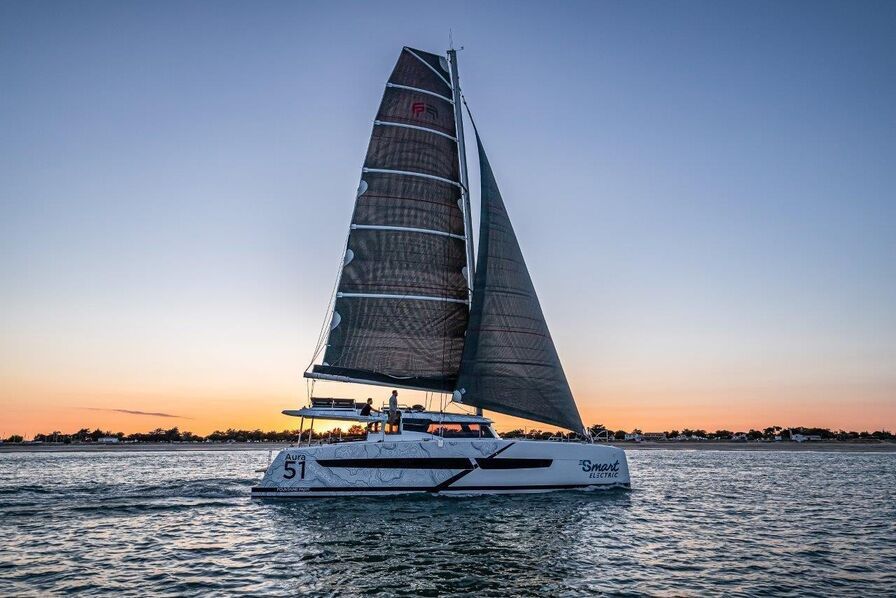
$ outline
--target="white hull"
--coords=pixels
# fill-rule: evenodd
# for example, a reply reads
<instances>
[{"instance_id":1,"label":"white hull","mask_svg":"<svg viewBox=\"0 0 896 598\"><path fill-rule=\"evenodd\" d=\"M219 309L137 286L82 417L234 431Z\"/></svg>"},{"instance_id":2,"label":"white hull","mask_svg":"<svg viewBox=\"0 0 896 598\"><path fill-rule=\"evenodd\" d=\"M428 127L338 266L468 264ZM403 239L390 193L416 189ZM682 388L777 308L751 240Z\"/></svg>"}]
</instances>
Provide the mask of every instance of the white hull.
<instances>
[{"instance_id":1,"label":"white hull","mask_svg":"<svg viewBox=\"0 0 896 598\"><path fill-rule=\"evenodd\" d=\"M538 441L519 441L500 439L434 439L428 440L370 441L288 448L281 451L271 463L259 485L252 490L253 497L280 498L414 494L465 495L545 492L559 490L591 490L630 486L630 481L625 452L618 448L586 443Z\"/></svg>"}]
</instances>

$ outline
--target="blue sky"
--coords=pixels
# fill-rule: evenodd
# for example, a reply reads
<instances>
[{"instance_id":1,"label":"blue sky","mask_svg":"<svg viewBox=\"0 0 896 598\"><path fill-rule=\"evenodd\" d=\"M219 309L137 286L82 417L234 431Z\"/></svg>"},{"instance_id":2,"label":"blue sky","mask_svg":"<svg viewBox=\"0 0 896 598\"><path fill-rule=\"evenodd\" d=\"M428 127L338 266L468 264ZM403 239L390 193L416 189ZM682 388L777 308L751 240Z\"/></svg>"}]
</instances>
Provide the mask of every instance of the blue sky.
<instances>
[{"instance_id":1,"label":"blue sky","mask_svg":"<svg viewBox=\"0 0 896 598\"><path fill-rule=\"evenodd\" d=\"M461 3L6 2L0 8L0 402L26 427L81 406L180 412L193 418L219 413L209 424L281 424L276 412L302 398L301 373L314 347L339 262L372 121L383 86L403 44L439 53L447 47L449 28L460 47L461 84L474 113L584 418L624 427L801 424L896 427L896 5L891 2Z\"/></svg>"}]
</instances>

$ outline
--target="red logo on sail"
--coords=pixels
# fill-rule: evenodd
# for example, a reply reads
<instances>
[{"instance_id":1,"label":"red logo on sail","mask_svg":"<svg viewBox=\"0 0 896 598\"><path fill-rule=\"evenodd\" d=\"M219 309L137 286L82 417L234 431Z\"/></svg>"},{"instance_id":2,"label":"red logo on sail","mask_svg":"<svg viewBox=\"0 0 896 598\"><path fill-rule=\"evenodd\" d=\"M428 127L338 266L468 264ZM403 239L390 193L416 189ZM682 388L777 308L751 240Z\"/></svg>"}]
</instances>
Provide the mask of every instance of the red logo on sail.
<instances>
[{"instance_id":1,"label":"red logo on sail","mask_svg":"<svg viewBox=\"0 0 896 598\"><path fill-rule=\"evenodd\" d=\"M438 111L433 105L423 102L413 102L411 106L412 115L419 117L423 115L429 115L434 119L438 119Z\"/></svg>"}]
</instances>

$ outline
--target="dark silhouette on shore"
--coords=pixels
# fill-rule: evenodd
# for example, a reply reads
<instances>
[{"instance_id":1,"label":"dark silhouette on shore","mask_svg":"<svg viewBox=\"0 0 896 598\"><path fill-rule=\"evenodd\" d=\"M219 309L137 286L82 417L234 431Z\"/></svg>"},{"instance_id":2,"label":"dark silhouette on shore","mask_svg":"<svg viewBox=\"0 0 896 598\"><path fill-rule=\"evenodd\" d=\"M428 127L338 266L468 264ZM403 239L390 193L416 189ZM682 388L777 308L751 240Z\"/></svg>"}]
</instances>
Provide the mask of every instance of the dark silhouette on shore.
<instances>
[{"instance_id":1,"label":"dark silhouette on shore","mask_svg":"<svg viewBox=\"0 0 896 598\"><path fill-rule=\"evenodd\" d=\"M638 428L630 432L623 430L609 430L599 424L589 427L590 435L599 440L684 440L759 441L790 440L798 434L805 438L834 441L867 440L896 440L896 436L889 431L861 432L804 427L783 428L779 426L772 426L759 430L751 429L745 432L734 432L727 430L708 431L700 429L686 429L643 434ZM96 429L82 428L76 432L67 434L57 431L45 434L36 434L31 442L68 444L94 442L144 443L174 442L185 443L212 442L293 442L299 440L299 429L276 431L229 429L202 436L175 427L168 429L158 428L149 432L127 434ZM515 429L502 434L502 438L553 439L561 438L568 439L576 438L576 434L553 431ZM314 431L314 439L348 439L361 438L365 432L363 426L355 425L345 430L337 428L326 431ZM12 435L2 440L6 443L21 443L25 441L21 435ZM309 430L304 430L301 440L308 440Z\"/></svg>"}]
</instances>

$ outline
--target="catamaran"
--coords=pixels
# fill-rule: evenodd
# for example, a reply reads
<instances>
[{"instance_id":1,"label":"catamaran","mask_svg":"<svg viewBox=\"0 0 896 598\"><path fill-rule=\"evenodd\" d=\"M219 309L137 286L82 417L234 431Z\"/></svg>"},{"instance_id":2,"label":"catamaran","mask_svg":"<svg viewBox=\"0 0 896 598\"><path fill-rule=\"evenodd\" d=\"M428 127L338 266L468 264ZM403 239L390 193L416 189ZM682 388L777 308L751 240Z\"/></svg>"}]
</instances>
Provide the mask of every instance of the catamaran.
<instances>
[{"instance_id":1,"label":"catamaran","mask_svg":"<svg viewBox=\"0 0 896 598\"><path fill-rule=\"evenodd\" d=\"M570 489L628 487L631 479L623 450L594 443L584 426L557 353L507 211L473 119L480 165L481 203L478 255L475 261L462 110L456 50L444 56L404 47L385 87L361 175L342 266L321 339L305 377L310 379L309 405L282 413L301 418L299 444L283 450L271 461L252 496L280 498L411 493L456 494L526 493ZM314 397L313 385L316 379L414 390L445 398L436 409L402 404L386 413L368 409L353 399ZM483 409L555 426L577 433L576 442L502 439ZM363 431L355 441L313 441L313 420L354 422ZM305 441L304 421L312 421Z\"/></svg>"}]
</instances>

